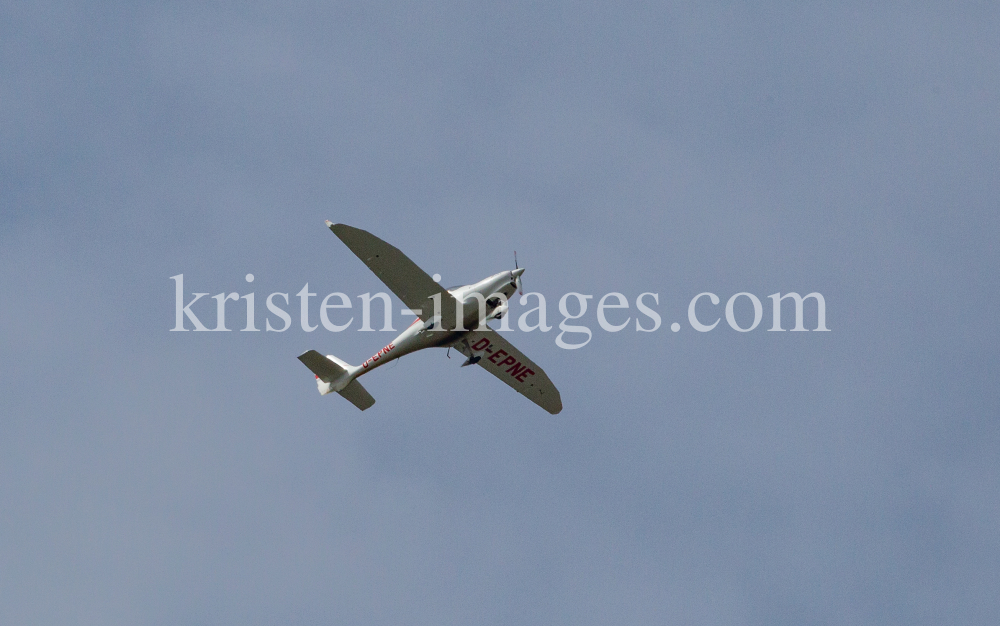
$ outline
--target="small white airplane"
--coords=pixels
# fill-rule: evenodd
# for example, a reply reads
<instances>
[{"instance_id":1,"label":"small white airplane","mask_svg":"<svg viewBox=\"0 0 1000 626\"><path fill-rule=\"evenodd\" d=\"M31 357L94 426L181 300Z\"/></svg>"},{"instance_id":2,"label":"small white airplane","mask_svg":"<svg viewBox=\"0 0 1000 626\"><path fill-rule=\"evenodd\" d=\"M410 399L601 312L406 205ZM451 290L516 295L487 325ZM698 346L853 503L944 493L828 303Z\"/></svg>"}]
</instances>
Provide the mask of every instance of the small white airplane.
<instances>
[{"instance_id":1,"label":"small white airplane","mask_svg":"<svg viewBox=\"0 0 1000 626\"><path fill-rule=\"evenodd\" d=\"M325 221L327 225L417 317L411 326L360 366L353 366L332 355L324 356L312 349L297 357L315 374L320 395L336 392L363 411L376 402L357 380L361 375L412 352L431 347L453 348L468 358L462 366L477 364L551 414L558 414L562 409L560 394L543 370L487 325L488 321L501 318L508 311L508 300L516 290L521 291L520 278L523 268L498 273L476 283L446 290L396 248L368 232L349 226Z\"/></svg>"}]
</instances>

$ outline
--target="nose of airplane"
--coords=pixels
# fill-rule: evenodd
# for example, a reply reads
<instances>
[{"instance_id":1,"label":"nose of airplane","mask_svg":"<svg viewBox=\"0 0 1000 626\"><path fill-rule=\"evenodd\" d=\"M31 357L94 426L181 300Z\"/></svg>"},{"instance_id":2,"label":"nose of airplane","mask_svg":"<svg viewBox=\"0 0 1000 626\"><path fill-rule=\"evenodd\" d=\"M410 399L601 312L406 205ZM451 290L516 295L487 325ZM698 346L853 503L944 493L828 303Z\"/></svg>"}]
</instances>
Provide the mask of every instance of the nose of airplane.
<instances>
[{"instance_id":1,"label":"nose of airplane","mask_svg":"<svg viewBox=\"0 0 1000 626\"><path fill-rule=\"evenodd\" d=\"M512 271L512 276L516 278L521 276L525 270L525 268L520 268Z\"/></svg>"}]
</instances>

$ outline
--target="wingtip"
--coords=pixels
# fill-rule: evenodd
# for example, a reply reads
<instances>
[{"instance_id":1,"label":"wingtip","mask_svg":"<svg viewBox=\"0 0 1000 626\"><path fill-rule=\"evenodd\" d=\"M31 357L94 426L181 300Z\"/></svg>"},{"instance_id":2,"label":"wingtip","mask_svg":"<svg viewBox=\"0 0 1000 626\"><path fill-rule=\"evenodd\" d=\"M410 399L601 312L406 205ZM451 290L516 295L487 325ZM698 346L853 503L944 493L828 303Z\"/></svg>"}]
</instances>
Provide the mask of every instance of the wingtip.
<instances>
[{"instance_id":1,"label":"wingtip","mask_svg":"<svg viewBox=\"0 0 1000 626\"><path fill-rule=\"evenodd\" d=\"M563 405L557 389L554 400L546 409L550 414L555 415L560 413L563 409Z\"/></svg>"}]
</instances>

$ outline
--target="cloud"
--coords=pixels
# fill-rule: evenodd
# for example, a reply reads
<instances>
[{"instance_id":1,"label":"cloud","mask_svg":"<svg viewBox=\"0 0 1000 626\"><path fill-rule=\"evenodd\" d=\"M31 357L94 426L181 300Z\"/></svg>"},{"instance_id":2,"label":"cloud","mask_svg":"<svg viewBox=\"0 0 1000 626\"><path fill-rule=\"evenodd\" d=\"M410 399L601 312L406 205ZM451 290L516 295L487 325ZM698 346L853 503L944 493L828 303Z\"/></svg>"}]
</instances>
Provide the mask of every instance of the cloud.
<instances>
[{"instance_id":1,"label":"cloud","mask_svg":"<svg viewBox=\"0 0 1000 626\"><path fill-rule=\"evenodd\" d=\"M990 623L997 611L996 344L994 288L998 153L996 11L991 7L652 5L398 5L258 4L238 9L190 4L148 7L33 2L5 10L0 140L0 357L6 365L0 395L0 620L6 623L487 622ZM173 333L173 275L184 273L188 291L291 292L379 292L383 285L323 227L324 218L356 225L387 239L448 284L474 280L522 261L525 287L549 295L657 292L664 324L657 333L603 333L589 312L594 341L577 352L555 348L555 331L511 337L559 386L566 410L555 419L440 350L412 355L364 382L379 403L362 415L337 397L321 397L295 355L312 348L358 363L391 338L384 333ZM823 292L831 333L768 333L737 333L724 325L704 335L685 324L689 299L706 290L720 295Z\"/></svg>"}]
</instances>

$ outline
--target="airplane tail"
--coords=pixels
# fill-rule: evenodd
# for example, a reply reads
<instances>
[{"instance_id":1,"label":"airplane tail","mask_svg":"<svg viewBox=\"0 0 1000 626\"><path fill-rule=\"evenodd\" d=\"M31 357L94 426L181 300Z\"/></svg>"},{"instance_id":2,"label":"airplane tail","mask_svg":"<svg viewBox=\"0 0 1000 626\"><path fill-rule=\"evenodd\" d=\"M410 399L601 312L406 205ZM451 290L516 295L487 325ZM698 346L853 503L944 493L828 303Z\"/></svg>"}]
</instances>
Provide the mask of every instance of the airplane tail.
<instances>
[{"instance_id":1,"label":"airplane tail","mask_svg":"<svg viewBox=\"0 0 1000 626\"><path fill-rule=\"evenodd\" d=\"M309 350L297 358L316 375L318 389L321 395L336 391L362 411L372 406L376 402L367 391L355 378L359 369L333 356L325 356L314 350Z\"/></svg>"},{"instance_id":2,"label":"airplane tail","mask_svg":"<svg viewBox=\"0 0 1000 626\"><path fill-rule=\"evenodd\" d=\"M352 403L359 409L363 411L372 406L376 401L357 380L352 380L345 388L338 392L343 397Z\"/></svg>"}]
</instances>

